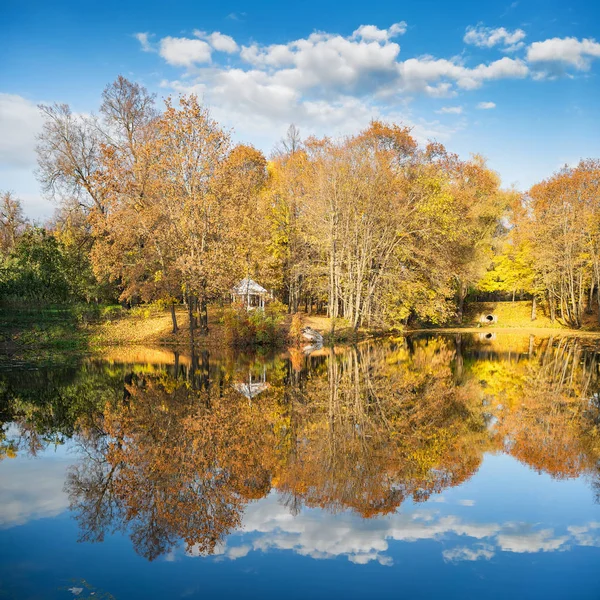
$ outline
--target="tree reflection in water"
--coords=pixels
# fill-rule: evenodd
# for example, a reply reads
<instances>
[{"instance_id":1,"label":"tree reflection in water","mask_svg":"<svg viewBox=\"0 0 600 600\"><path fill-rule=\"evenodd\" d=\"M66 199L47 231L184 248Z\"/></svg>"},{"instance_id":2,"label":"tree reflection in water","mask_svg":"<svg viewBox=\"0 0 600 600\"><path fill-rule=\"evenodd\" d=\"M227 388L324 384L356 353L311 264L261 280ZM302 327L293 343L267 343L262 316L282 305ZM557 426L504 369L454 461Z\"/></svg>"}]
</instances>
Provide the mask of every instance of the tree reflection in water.
<instances>
[{"instance_id":1,"label":"tree reflection in water","mask_svg":"<svg viewBox=\"0 0 600 600\"><path fill-rule=\"evenodd\" d=\"M3 419L17 421L24 441L6 440L3 446L33 451L51 440L50 432L64 430L80 445L82 460L70 470L65 486L84 541L101 541L108 532L127 531L137 552L151 560L170 551L183 540L189 553L213 554L230 532L240 526L245 506L275 490L293 515L310 506L336 512L350 509L366 518L395 512L406 498L421 502L449 487L461 484L476 472L486 452L506 452L534 468L560 478L589 474L598 495L598 466L600 455L598 353L581 339L504 337L488 340L463 335L454 337L406 338L383 344L367 344L336 351L329 349L304 359L296 353L269 361L211 360L207 353L187 360L177 356L171 368L134 367L116 372L114 367L88 365L55 397L41 402L11 394L11 385L3 385ZM63 415L63 421L52 422L51 415L79 390L79 409ZM239 393L244 381L264 383L257 394ZM97 384L105 372L105 387Z\"/></svg>"}]
</instances>

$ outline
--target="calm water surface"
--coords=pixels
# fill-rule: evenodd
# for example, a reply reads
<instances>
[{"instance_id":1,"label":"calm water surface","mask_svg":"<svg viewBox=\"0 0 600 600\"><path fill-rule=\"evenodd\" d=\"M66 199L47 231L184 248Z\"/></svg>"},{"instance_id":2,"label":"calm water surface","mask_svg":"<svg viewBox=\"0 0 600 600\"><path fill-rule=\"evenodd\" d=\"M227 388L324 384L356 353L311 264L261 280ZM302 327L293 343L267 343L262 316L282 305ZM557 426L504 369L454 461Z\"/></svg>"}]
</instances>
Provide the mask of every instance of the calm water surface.
<instances>
[{"instance_id":1,"label":"calm water surface","mask_svg":"<svg viewBox=\"0 0 600 600\"><path fill-rule=\"evenodd\" d=\"M103 361L83 359L74 364L1 366L0 375L0 598L340 598L600 598L600 341L499 335L413 337L353 348L265 356L200 354L192 357L165 351L117 351Z\"/></svg>"}]
</instances>

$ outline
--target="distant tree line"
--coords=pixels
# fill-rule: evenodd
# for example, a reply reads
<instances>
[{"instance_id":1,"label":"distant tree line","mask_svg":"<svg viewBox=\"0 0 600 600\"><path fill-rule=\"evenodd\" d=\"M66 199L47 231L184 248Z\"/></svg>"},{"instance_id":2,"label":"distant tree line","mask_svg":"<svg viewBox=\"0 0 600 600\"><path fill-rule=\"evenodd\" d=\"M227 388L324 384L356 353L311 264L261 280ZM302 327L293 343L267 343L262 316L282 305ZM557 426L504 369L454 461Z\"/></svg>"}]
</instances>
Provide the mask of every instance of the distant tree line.
<instances>
[{"instance_id":1,"label":"distant tree line","mask_svg":"<svg viewBox=\"0 0 600 600\"><path fill-rule=\"evenodd\" d=\"M599 161L583 161L578 167L565 169L523 194L501 189L499 178L478 155L464 161L436 142L420 146L406 127L374 121L364 131L342 138L303 138L293 124L268 160L253 146L236 144L193 95L167 100L162 112L146 89L121 77L104 89L99 115L75 115L67 105L40 106L46 120L38 144L39 179L46 194L60 206L52 223L42 230L27 225L17 200L8 193L2 199L0 295L35 299L100 301L111 297L126 302L160 301L172 305L185 300L200 328L207 329L207 304L226 295L242 276L256 279L295 312L301 309L326 311L334 329L340 321L352 327L401 325L413 320L441 323L463 317L465 299L474 292L532 299L532 319L540 302L551 316L578 327L594 301L600 306L600 218L598 204Z\"/></svg>"}]
</instances>

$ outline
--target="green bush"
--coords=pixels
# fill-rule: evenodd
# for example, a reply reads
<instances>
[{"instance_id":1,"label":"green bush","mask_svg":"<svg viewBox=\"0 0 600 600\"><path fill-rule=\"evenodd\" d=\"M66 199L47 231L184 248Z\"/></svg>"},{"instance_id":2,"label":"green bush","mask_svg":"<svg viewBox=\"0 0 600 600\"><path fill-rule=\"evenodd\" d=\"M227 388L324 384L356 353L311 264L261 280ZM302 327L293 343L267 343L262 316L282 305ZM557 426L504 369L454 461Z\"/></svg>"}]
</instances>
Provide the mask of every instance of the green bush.
<instances>
[{"instance_id":1,"label":"green bush","mask_svg":"<svg viewBox=\"0 0 600 600\"><path fill-rule=\"evenodd\" d=\"M57 303L98 302L108 299L112 295L107 287L97 283L93 275L88 255L74 252L72 248L66 246L50 232L40 227L32 227L21 236L13 250L6 256L0 256L0 300L6 303L19 301L49 304Z\"/></svg>"}]
</instances>

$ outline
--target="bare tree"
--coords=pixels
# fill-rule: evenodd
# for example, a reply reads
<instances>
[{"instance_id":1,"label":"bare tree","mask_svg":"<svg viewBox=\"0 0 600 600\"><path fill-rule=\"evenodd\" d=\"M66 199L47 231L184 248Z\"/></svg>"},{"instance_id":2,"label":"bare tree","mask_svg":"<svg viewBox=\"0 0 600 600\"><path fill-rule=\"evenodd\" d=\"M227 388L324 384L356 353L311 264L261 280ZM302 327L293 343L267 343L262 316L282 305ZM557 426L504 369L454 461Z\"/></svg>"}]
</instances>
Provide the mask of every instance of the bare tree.
<instances>
[{"instance_id":1,"label":"bare tree","mask_svg":"<svg viewBox=\"0 0 600 600\"><path fill-rule=\"evenodd\" d=\"M38 156L38 166L37 175L44 192L52 198L60 201L75 199L86 209L98 208L102 213L104 206L102 191L94 179L99 164L100 150L100 137L96 117L74 114L67 104L39 105L39 107L46 120L38 139L38 145L36 149Z\"/></svg>"},{"instance_id":2,"label":"bare tree","mask_svg":"<svg viewBox=\"0 0 600 600\"><path fill-rule=\"evenodd\" d=\"M27 220L24 216L21 201L13 195L9 190L1 194L0 201L0 253L9 253L14 247L19 237L25 229L27 224Z\"/></svg>"},{"instance_id":3,"label":"bare tree","mask_svg":"<svg viewBox=\"0 0 600 600\"><path fill-rule=\"evenodd\" d=\"M120 160L128 162L136 161L136 148L149 124L156 116L154 97L142 86L119 76L114 82L106 87L103 93L103 101L100 109L101 119L94 116L73 113L68 104L39 105L46 121L38 138L38 167L37 175L44 192L54 199L65 201L75 200L87 211L94 209L104 214L106 210L105 193L99 171L103 144L112 146L119 155Z\"/></svg>"},{"instance_id":4,"label":"bare tree","mask_svg":"<svg viewBox=\"0 0 600 600\"><path fill-rule=\"evenodd\" d=\"M302 141L299 128L293 123L288 128L286 134L276 145L273 151L273 156L279 158L292 155L302 148Z\"/></svg>"}]
</instances>

